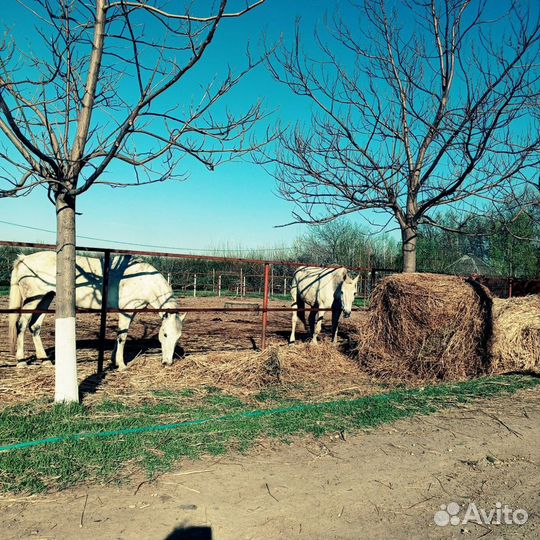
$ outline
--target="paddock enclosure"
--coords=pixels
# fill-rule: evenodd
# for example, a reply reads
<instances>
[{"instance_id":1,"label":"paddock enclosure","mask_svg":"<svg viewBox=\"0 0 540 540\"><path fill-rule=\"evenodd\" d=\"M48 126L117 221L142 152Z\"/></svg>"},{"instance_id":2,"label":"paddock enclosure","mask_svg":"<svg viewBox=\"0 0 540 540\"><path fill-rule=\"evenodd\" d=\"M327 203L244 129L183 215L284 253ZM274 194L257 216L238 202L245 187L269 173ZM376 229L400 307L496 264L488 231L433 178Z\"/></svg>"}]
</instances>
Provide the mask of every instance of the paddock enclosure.
<instances>
[{"instance_id":1,"label":"paddock enclosure","mask_svg":"<svg viewBox=\"0 0 540 540\"><path fill-rule=\"evenodd\" d=\"M146 395L150 390L186 388L201 385L225 387L233 393L246 393L280 384L296 386L300 395L304 386L325 397L349 390L371 393L377 389L370 378L390 377L394 381L459 380L493 372L484 365L488 343L482 342L486 317L483 306L477 306L476 295L464 278L427 274L399 275L388 269L350 268L353 276L359 275L357 303L351 319L341 321L337 350L329 342L330 321L327 314L321 347L300 344L293 347L287 345L291 324L291 302L288 291L295 268L308 263L257 260L168 253L164 254L81 248L79 253L103 254L105 265L115 253L143 257L166 276L180 302L180 312L188 312L173 368L163 368L160 363L160 344L157 337L161 321L156 309L139 310L129 331L125 352L128 371L110 378L110 359L117 332L117 314L112 310L80 311L77 316L77 343L80 381L83 393L110 392L114 395ZM7 338L8 300L6 283L16 251L30 252L54 246L0 242L13 249L10 262L5 257L0 265L4 295L0 295L0 367L3 373L0 398L4 404L37 396L51 396L54 380L53 371L35 360L31 334L27 331L25 346L29 361L28 369L15 369L15 359L10 355ZM498 373L510 364L514 369L537 367L534 346L538 337L533 299L502 309L505 300L497 300L489 313L502 317L519 310L525 322L510 335L513 352L520 346L520 356L507 360L505 327L509 324L499 319L489 323L496 332L494 343ZM51 357L54 350L54 301L41 332L45 348ZM298 337L302 340L307 334L300 323ZM103 382L96 373L108 372ZM366 309L371 296L374 309ZM106 295L105 278L102 292Z\"/></svg>"},{"instance_id":2,"label":"paddock enclosure","mask_svg":"<svg viewBox=\"0 0 540 540\"><path fill-rule=\"evenodd\" d=\"M78 253L88 253L95 257L102 255L103 263L102 298L107 299L110 263L112 255L126 255L142 257L153 265L166 277L176 296L183 297L182 310L191 313L218 314L228 312L240 314L258 314L260 322L260 337L256 338L249 327L248 332L252 348L266 349L266 335L268 328L269 312L284 313L292 311L288 303L270 305L271 299L276 298L289 303L288 293L294 270L307 263L259 260L183 254L101 249L97 248L78 248ZM366 300L379 277L388 271L353 266L351 271L358 275L358 296ZM104 350L106 346L105 321L108 312L111 317L113 309L92 310L100 315L101 332L98 336L99 361L98 369L102 371ZM3 276L3 287L5 294L9 289L9 273L16 252L12 252L10 257L6 256L0 264ZM27 250L55 249L50 245L0 242L0 245ZM144 320L140 322L147 328L132 336L148 339L151 324ZM128 310L139 314L163 311L158 309L146 308L139 310ZM197 264L197 271L186 271L186 260ZM228 346L236 339L233 332L219 348ZM250 326L252 319L239 317L236 323ZM205 302L204 297L218 297L216 302ZM230 322L226 320L219 321L219 316L215 315L212 322ZM80 340L92 340L87 335L82 334ZM1 306L0 313L6 314L7 306ZM195 303L187 302L188 298L196 299ZM190 285L189 294L186 284L186 279ZM191 317L194 322L200 319Z\"/></svg>"}]
</instances>

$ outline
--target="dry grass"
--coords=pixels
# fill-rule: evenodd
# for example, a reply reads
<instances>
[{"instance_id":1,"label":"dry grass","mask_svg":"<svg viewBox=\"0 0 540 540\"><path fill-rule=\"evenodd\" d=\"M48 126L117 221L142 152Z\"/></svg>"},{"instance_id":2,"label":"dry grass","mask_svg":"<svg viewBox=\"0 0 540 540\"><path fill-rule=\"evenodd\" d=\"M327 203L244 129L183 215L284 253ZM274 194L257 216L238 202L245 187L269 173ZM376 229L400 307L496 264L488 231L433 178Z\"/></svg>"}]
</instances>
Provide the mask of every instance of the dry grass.
<instances>
[{"instance_id":1,"label":"dry grass","mask_svg":"<svg viewBox=\"0 0 540 540\"><path fill-rule=\"evenodd\" d=\"M371 305L367 317L360 322L354 336L356 354L366 368L377 376L403 380L419 379L424 380L460 380L481 375L486 369L485 362L489 336L491 305L490 293L480 285L458 277L432 274L400 274L390 276L383 280L373 292Z\"/></svg>"},{"instance_id":2,"label":"dry grass","mask_svg":"<svg viewBox=\"0 0 540 540\"><path fill-rule=\"evenodd\" d=\"M170 368L162 368L156 358L140 358L126 371L112 373L98 390L97 397L133 400L135 395L139 399L144 398L151 399L155 390L164 390L175 391L187 388L217 387L229 394L247 396L255 394L264 388L280 386L292 390L297 389L299 393L315 389L322 394L337 392L351 387L366 385L369 379L360 369L356 362L342 354L330 342L317 345L303 344L292 346L284 346L272 345L264 352L216 352L190 355L178 361Z\"/></svg>"},{"instance_id":3,"label":"dry grass","mask_svg":"<svg viewBox=\"0 0 540 540\"><path fill-rule=\"evenodd\" d=\"M272 345L264 352L217 352L189 355L176 361L173 366L166 368L161 366L159 355L140 355L123 373L115 370L106 372L102 380L95 377L95 363L79 363L79 378L84 402L89 404L108 399L134 404L143 401L155 401L160 399L159 393L180 391L184 389L203 389L207 387L216 387L230 394L250 398L265 388L285 388L288 396L320 399L351 390L361 391L362 395L375 392L376 388L355 361L344 355L332 343L323 341L319 344ZM5 368L0 393L0 401L3 407L42 398L51 398L54 393L54 369L46 366L20 368Z\"/></svg>"},{"instance_id":4,"label":"dry grass","mask_svg":"<svg viewBox=\"0 0 540 540\"><path fill-rule=\"evenodd\" d=\"M35 365L24 368L8 367L2 367L0 374L2 378L0 386L0 409L13 405L19 404L41 399L52 399L54 396L54 367L51 365ZM83 380L87 377L91 376L95 371L95 363L91 364L78 365L79 380Z\"/></svg>"},{"instance_id":5,"label":"dry grass","mask_svg":"<svg viewBox=\"0 0 540 540\"><path fill-rule=\"evenodd\" d=\"M522 370L540 372L540 295L532 295L523 297L507 299L493 299L493 335L491 348L492 362L492 368L495 373L499 373Z\"/></svg>"}]
</instances>

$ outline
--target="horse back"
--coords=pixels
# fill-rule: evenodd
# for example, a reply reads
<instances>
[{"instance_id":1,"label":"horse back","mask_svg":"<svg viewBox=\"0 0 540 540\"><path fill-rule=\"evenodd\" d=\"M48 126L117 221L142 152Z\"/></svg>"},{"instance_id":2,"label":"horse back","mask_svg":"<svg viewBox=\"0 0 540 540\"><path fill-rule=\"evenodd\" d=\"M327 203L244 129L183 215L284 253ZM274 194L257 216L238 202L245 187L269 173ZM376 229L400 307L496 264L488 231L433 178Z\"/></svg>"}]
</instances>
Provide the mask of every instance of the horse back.
<instances>
[{"instance_id":1,"label":"horse back","mask_svg":"<svg viewBox=\"0 0 540 540\"><path fill-rule=\"evenodd\" d=\"M300 296L305 303L311 306L318 306L324 308L330 308L334 300L334 295L347 272L345 268L302 267L301 267L294 273L293 282L297 289L297 296Z\"/></svg>"},{"instance_id":2,"label":"horse back","mask_svg":"<svg viewBox=\"0 0 540 540\"><path fill-rule=\"evenodd\" d=\"M129 256L118 256L112 258L109 271L108 294L108 308L142 307L156 302L160 307L173 307L172 290L163 276L153 266L138 258ZM51 292L56 292L56 254L52 251L43 251L19 257L13 267L18 276L19 287L24 298L41 297ZM102 301L103 273L103 261L99 258L81 255L76 257L76 303L79 308L96 309L101 307Z\"/></svg>"}]
</instances>

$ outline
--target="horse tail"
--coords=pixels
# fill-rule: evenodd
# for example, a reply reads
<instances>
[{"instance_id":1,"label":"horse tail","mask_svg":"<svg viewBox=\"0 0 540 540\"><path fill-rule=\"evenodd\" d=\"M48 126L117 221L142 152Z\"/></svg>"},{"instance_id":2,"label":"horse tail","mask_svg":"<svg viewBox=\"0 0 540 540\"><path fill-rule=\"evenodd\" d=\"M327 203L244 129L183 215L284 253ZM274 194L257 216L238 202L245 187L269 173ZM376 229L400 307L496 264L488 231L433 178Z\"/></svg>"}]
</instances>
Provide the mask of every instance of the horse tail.
<instances>
[{"instance_id":1,"label":"horse tail","mask_svg":"<svg viewBox=\"0 0 540 540\"><path fill-rule=\"evenodd\" d=\"M297 316L306 327L306 320L304 308L305 308L305 303L302 297L301 293L298 288L298 284L296 276L295 276L291 285L290 293L293 299L292 306L294 308L296 308L296 312Z\"/></svg>"},{"instance_id":2,"label":"horse tail","mask_svg":"<svg viewBox=\"0 0 540 540\"><path fill-rule=\"evenodd\" d=\"M18 266L23 257L20 255L14 263L11 275L9 301L9 309L18 309L22 307L23 298L22 297L19 285L19 277ZM17 324L20 317L20 313L9 313L8 324L8 338L11 354L15 354L16 350L17 334Z\"/></svg>"}]
</instances>

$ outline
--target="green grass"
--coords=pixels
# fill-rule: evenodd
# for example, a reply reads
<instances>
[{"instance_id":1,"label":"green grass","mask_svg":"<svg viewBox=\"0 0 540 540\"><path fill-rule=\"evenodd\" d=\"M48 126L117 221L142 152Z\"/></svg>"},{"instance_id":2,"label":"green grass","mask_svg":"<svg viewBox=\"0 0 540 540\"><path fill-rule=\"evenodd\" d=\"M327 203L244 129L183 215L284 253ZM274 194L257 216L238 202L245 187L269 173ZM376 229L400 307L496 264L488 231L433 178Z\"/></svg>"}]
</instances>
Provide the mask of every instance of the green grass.
<instances>
[{"instance_id":1,"label":"green grass","mask_svg":"<svg viewBox=\"0 0 540 540\"><path fill-rule=\"evenodd\" d=\"M291 436L309 434L320 436L325 434L369 428L419 414L430 414L438 410L475 399L510 393L539 384L539 379L525 376L483 378L461 383L431 386L420 389L395 389L381 394L354 399L307 405L301 410L257 416L244 416L250 412L302 405L281 392L265 390L249 403L209 387L205 392L186 390L181 392L155 391L158 400L135 406L109 401L89 407L83 405L55 406L41 402L8 408L0 412L0 444L4 445L56 436L126 429L228 415L226 419L164 431L69 441L0 453L0 490L6 492L38 492L66 487L79 482L112 482L124 480L131 471L145 470L149 477L159 472L169 470L180 457L196 458L204 454L220 455L232 449L245 453L258 438L269 436L286 442Z\"/></svg>"}]
</instances>

